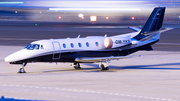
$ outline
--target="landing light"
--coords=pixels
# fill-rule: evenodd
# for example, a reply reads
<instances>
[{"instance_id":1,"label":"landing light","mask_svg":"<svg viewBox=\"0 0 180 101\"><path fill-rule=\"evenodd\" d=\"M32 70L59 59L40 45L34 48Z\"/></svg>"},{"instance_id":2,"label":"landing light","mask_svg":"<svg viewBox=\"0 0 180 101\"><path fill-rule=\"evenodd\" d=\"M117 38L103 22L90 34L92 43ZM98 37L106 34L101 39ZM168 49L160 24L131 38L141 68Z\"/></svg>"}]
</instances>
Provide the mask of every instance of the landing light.
<instances>
[{"instance_id":1,"label":"landing light","mask_svg":"<svg viewBox=\"0 0 180 101\"><path fill-rule=\"evenodd\" d=\"M60 19L61 19L61 16L57 17Z\"/></svg>"},{"instance_id":2,"label":"landing light","mask_svg":"<svg viewBox=\"0 0 180 101\"><path fill-rule=\"evenodd\" d=\"M110 19L108 18L110 17L106 17L106 20Z\"/></svg>"}]
</instances>

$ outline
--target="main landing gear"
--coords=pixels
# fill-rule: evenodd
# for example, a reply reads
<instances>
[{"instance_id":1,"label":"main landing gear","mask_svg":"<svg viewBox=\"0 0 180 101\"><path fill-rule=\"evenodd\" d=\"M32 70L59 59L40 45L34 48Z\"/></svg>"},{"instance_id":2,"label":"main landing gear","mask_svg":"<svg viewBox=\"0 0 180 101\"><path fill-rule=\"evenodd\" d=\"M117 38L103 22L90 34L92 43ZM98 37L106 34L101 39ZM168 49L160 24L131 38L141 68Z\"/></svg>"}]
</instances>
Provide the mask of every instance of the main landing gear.
<instances>
[{"instance_id":1,"label":"main landing gear","mask_svg":"<svg viewBox=\"0 0 180 101\"><path fill-rule=\"evenodd\" d=\"M19 69L18 73L26 73L26 72L24 68L27 64L27 62L23 62L25 63L22 63L22 68Z\"/></svg>"},{"instance_id":2,"label":"main landing gear","mask_svg":"<svg viewBox=\"0 0 180 101\"><path fill-rule=\"evenodd\" d=\"M103 70L109 70L108 65L105 63L100 62L99 66L103 72ZM72 63L71 66L72 66L76 69L81 69L80 64L78 63Z\"/></svg>"},{"instance_id":3,"label":"main landing gear","mask_svg":"<svg viewBox=\"0 0 180 101\"><path fill-rule=\"evenodd\" d=\"M76 69L81 69L80 64L78 63L72 63L72 65L70 66L72 66Z\"/></svg>"},{"instance_id":4,"label":"main landing gear","mask_svg":"<svg viewBox=\"0 0 180 101\"><path fill-rule=\"evenodd\" d=\"M100 62L99 66L103 72L103 70L109 70L108 65L106 64L102 64L104 63Z\"/></svg>"}]
</instances>

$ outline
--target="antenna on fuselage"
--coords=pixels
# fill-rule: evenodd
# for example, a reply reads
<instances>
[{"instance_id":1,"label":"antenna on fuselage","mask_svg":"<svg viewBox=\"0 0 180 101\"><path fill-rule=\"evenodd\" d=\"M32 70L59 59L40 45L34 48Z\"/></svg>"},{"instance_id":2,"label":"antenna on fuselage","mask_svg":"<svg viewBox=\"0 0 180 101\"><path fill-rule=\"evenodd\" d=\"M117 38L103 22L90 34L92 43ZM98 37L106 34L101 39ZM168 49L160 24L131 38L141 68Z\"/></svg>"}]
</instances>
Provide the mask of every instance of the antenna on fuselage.
<instances>
[{"instance_id":1,"label":"antenna on fuselage","mask_svg":"<svg viewBox=\"0 0 180 101\"><path fill-rule=\"evenodd\" d=\"M80 35L78 35L77 38L80 38Z\"/></svg>"}]
</instances>

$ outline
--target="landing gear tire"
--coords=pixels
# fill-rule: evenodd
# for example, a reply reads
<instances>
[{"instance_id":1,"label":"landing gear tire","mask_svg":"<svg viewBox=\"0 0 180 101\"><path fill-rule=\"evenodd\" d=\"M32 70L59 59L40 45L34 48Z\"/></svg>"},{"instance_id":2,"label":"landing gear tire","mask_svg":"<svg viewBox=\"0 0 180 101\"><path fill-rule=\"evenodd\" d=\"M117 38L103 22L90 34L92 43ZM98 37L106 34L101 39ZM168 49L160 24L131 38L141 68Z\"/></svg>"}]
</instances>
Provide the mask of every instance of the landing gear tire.
<instances>
[{"instance_id":1,"label":"landing gear tire","mask_svg":"<svg viewBox=\"0 0 180 101\"><path fill-rule=\"evenodd\" d=\"M24 68L27 64L27 62L23 63L22 64L22 68L19 69L18 73L26 73L25 69Z\"/></svg>"},{"instance_id":2,"label":"landing gear tire","mask_svg":"<svg viewBox=\"0 0 180 101\"><path fill-rule=\"evenodd\" d=\"M26 73L25 69L24 68L20 68L18 72L19 73Z\"/></svg>"},{"instance_id":3,"label":"landing gear tire","mask_svg":"<svg viewBox=\"0 0 180 101\"><path fill-rule=\"evenodd\" d=\"M100 64L100 67L102 71L105 70L109 70L108 66L106 67L102 64Z\"/></svg>"},{"instance_id":4,"label":"landing gear tire","mask_svg":"<svg viewBox=\"0 0 180 101\"><path fill-rule=\"evenodd\" d=\"M76 69L81 69L80 64L78 63L73 63L72 66Z\"/></svg>"}]
</instances>

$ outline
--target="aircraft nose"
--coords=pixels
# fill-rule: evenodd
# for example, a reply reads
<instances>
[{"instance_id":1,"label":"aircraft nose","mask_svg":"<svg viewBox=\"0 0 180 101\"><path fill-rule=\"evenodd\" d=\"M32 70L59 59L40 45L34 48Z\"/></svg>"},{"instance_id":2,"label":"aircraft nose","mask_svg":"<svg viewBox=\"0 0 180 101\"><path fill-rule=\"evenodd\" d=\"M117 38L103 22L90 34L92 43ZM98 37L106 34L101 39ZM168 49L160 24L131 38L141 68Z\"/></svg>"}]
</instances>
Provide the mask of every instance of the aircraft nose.
<instances>
[{"instance_id":1,"label":"aircraft nose","mask_svg":"<svg viewBox=\"0 0 180 101\"><path fill-rule=\"evenodd\" d=\"M11 62L18 61L20 58L18 53L14 53L8 56L4 59L6 63L7 62Z\"/></svg>"},{"instance_id":2,"label":"aircraft nose","mask_svg":"<svg viewBox=\"0 0 180 101\"><path fill-rule=\"evenodd\" d=\"M8 56L4 59L5 61L6 62L12 62L17 60L17 56L16 56L13 54Z\"/></svg>"},{"instance_id":3,"label":"aircraft nose","mask_svg":"<svg viewBox=\"0 0 180 101\"><path fill-rule=\"evenodd\" d=\"M6 62L10 62L10 57L8 56L3 60Z\"/></svg>"}]
</instances>

